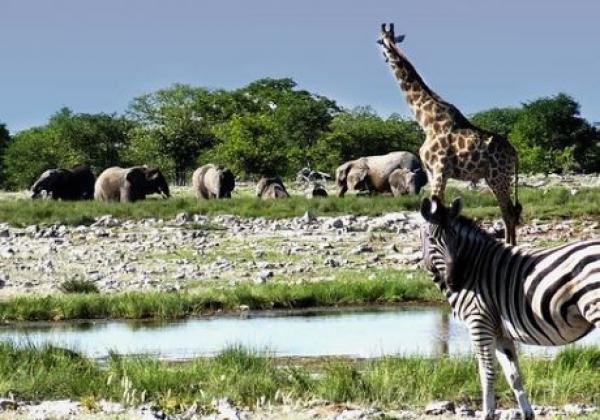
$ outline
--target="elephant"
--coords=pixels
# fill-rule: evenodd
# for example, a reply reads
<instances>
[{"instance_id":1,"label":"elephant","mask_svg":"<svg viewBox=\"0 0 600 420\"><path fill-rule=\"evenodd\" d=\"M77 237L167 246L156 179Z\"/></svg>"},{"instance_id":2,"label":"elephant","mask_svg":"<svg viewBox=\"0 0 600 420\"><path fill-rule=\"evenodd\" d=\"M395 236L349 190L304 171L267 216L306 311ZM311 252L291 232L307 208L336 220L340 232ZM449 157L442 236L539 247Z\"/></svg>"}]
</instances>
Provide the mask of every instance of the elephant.
<instances>
[{"instance_id":1,"label":"elephant","mask_svg":"<svg viewBox=\"0 0 600 420\"><path fill-rule=\"evenodd\" d=\"M423 186L427 183L427 178L425 173L422 168L419 158L410 152L401 151L397 152L392 152L385 155L364 157L344 163L336 169L336 181L338 188L338 196L342 197L349 189L361 192L392 192L389 181L389 177L394 170L399 169L407 169L415 173L421 171L423 176L419 175L414 177L410 190L417 194Z\"/></svg>"},{"instance_id":2,"label":"elephant","mask_svg":"<svg viewBox=\"0 0 600 420\"><path fill-rule=\"evenodd\" d=\"M427 183L427 174L421 169L414 171L404 168L401 169L397 169L392 172L388 178L389 185L393 196L397 197L398 196L410 194L418 194L422 186Z\"/></svg>"},{"instance_id":3,"label":"elephant","mask_svg":"<svg viewBox=\"0 0 600 420\"><path fill-rule=\"evenodd\" d=\"M87 165L77 165L70 169L59 168L55 169L50 169L41 174L35 183L31 186L31 198L36 199L46 195L56 200L88 200L93 198L95 177Z\"/></svg>"},{"instance_id":4,"label":"elephant","mask_svg":"<svg viewBox=\"0 0 600 420\"><path fill-rule=\"evenodd\" d=\"M262 177L257 184L256 191L257 196L262 199L271 199L288 198L289 195L280 177Z\"/></svg>"},{"instance_id":5,"label":"elephant","mask_svg":"<svg viewBox=\"0 0 600 420\"><path fill-rule=\"evenodd\" d=\"M170 197L169 187L166 180L161 172L158 168L149 168L146 166L135 166L130 168L112 167L105 170L98 176L95 185L94 196L96 200L103 201L109 201L132 202L145 199L148 194L159 193L165 198Z\"/></svg>"},{"instance_id":6,"label":"elephant","mask_svg":"<svg viewBox=\"0 0 600 420\"><path fill-rule=\"evenodd\" d=\"M313 198L326 197L329 195L328 194L325 188L319 183L315 182L311 182L304 192L306 198L312 199Z\"/></svg>"},{"instance_id":7,"label":"elephant","mask_svg":"<svg viewBox=\"0 0 600 420\"><path fill-rule=\"evenodd\" d=\"M235 186L235 178L232 172L227 168L221 165L207 164L196 169L192 176L192 185L198 199L210 199L231 198L231 193Z\"/></svg>"}]
</instances>

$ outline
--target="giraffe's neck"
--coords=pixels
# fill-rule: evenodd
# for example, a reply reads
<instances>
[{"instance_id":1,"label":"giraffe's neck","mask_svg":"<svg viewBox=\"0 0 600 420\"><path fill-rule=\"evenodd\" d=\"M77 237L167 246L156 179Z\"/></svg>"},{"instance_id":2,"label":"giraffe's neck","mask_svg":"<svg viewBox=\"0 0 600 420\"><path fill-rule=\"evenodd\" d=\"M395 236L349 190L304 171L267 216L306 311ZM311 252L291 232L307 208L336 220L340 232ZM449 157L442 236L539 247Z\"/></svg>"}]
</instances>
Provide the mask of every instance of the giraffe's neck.
<instances>
[{"instance_id":1,"label":"giraffe's neck","mask_svg":"<svg viewBox=\"0 0 600 420\"><path fill-rule=\"evenodd\" d=\"M430 134L452 129L451 128L454 124L454 112L455 108L441 99L437 94L430 89L417 72L414 67L403 54L399 52L396 46L384 44L384 52L393 73L405 95L406 100L414 115L417 121L426 134Z\"/></svg>"}]
</instances>

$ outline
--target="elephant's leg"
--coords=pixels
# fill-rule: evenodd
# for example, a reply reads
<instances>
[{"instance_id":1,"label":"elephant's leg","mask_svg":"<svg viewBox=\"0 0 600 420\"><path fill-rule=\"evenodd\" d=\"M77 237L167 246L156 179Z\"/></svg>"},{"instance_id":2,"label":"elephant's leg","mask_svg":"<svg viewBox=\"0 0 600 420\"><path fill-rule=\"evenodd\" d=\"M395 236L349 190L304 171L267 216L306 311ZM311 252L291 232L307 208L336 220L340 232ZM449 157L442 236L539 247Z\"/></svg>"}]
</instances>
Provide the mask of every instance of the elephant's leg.
<instances>
[{"instance_id":1,"label":"elephant's leg","mask_svg":"<svg viewBox=\"0 0 600 420\"><path fill-rule=\"evenodd\" d=\"M497 348L496 353L497 357L507 381L513 392L518 403L522 415L524 419L532 419L534 414L523 388L521 374L516 351L513 341L505 338L497 340Z\"/></svg>"},{"instance_id":2,"label":"elephant's leg","mask_svg":"<svg viewBox=\"0 0 600 420\"><path fill-rule=\"evenodd\" d=\"M134 201L134 200L131 193L131 189L127 186L124 186L120 188L120 200L118 201L125 203Z\"/></svg>"}]
</instances>

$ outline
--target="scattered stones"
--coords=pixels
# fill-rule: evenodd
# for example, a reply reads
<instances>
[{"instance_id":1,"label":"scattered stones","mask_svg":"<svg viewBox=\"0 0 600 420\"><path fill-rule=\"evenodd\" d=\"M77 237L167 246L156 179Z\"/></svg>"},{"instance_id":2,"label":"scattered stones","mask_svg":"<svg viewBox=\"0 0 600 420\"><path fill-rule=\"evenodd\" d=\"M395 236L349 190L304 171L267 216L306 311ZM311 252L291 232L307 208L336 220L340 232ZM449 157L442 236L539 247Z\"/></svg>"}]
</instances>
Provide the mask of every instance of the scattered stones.
<instances>
[{"instance_id":1,"label":"scattered stones","mask_svg":"<svg viewBox=\"0 0 600 420\"><path fill-rule=\"evenodd\" d=\"M563 409L566 414L573 415L586 415L591 414L591 413L596 411L596 408L594 407L583 404L568 404L563 407Z\"/></svg>"},{"instance_id":2,"label":"scattered stones","mask_svg":"<svg viewBox=\"0 0 600 420\"><path fill-rule=\"evenodd\" d=\"M11 258L15 255L15 252L13 248L11 247L3 247L1 248L0 249L0 258L10 259Z\"/></svg>"},{"instance_id":3,"label":"scattered stones","mask_svg":"<svg viewBox=\"0 0 600 420\"><path fill-rule=\"evenodd\" d=\"M243 420L248 418L247 414L239 410L234 406L232 401L228 399L220 399L212 402L212 404L216 411L216 420Z\"/></svg>"},{"instance_id":4,"label":"scattered stones","mask_svg":"<svg viewBox=\"0 0 600 420\"><path fill-rule=\"evenodd\" d=\"M255 284L262 284L266 283L269 278L273 277L274 273L271 271L265 270L261 270L257 275L255 279Z\"/></svg>"},{"instance_id":5,"label":"scattered stones","mask_svg":"<svg viewBox=\"0 0 600 420\"><path fill-rule=\"evenodd\" d=\"M175 224L178 225L183 225L193 220L192 216L189 213L185 212L180 212L175 218Z\"/></svg>"},{"instance_id":6,"label":"scattered stones","mask_svg":"<svg viewBox=\"0 0 600 420\"><path fill-rule=\"evenodd\" d=\"M425 414L432 415L453 414L455 411L455 404L451 401L435 401L428 403L424 410Z\"/></svg>"},{"instance_id":7,"label":"scattered stones","mask_svg":"<svg viewBox=\"0 0 600 420\"><path fill-rule=\"evenodd\" d=\"M305 224L309 224L316 221L317 219L312 212L308 211L306 211L302 217L301 219Z\"/></svg>"},{"instance_id":8,"label":"scattered stones","mask_svg":"<svg viewBox=\"0 0 600 420\"><path fill-rule=\"evenodd\" d=\"M16 401L9 399L0 399L0 412L10 410L16 410L18 406Z\"/></svg>"},{"instance_id":9,"label":"scattered stones","mask_svg":"<svg viewBox=\"0 0 600 420\"><path fill-rule=\"evenodd\" d=\"M475 410L464 404L462 404L457 407L456 408L455 412L458 416L465 417L475 417Z\"/></svg>"},{"instance_id":10,"label":"scattered stones","mask_svg":"<svg viewBox=\"0 0 600 420\"><path fill-rule=\"evenodd\" d=\"M360 244L351 251L352 254L360 254L373 252L373 248L370 245L366 244Z\"/></svg>"},{"instance_id":11,"label":"scattered stones","mask_svg":"<svg viewBox=\"0 0 600 420\"><path fill-rule=\"evenodd\" d=\"M115 218L111 215L105 215L96 219L96 221L90 226L95 227L113 227L120 226L120 224L119 220Z\"/></svg>"}]
</instances>

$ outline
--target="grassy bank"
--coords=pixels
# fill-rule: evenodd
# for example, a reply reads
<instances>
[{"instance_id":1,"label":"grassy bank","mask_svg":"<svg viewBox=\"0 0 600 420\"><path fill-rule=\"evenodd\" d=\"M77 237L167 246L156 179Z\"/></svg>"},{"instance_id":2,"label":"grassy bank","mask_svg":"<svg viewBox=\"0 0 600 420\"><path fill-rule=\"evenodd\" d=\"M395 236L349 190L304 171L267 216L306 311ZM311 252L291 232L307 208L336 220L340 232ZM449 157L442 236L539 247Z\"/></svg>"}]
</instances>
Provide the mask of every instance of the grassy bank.
<instances>
[{"instance_id":1,"label":"grassy bank","mask_svg":"<svg viewBox=\"0 0 600 420\"><path fill-rule=\"evenodd\" d=\"M132 293L108 295L94 294L72 294L41 297L20 297L0 302L0 320L30 321L117 318L140 319L175 319L204 314L218 310L237 310L241 304L255 310L343 306L374 304L392 304L402 302L440 302L442 298L439 292L425 273L390 270L377 271L374 279L357 279L355 273L343 271L333 281L313 283L287 284L283 283L271 283L260 285L246 283L227 288L210 288L192 293Z\"/></svg>"},{"instance_id":2,"label":"grassy bank","mask_svg":"<svg viewBox=\"0 0 600 420\"><path fill-rule=\"evenodd\" d=\"M200 358L179 365L146 358L122 358L115 355L110 357L106 367L100 367L96 363L73 352L55 348L32 348L18 349L13 344L0 344L0 396L10 392L23 399L53 399L66 398L79 399L92 408L97 400L104 398L134 404L150 400L167 411L180 410L196 401L207 406L213 398L230 397L238 404L252 406L262 397L275 404L282 395L298 398L323 398L331 401L365 403L375 403L388 407L422 406L429 401L437 399L480 401L480 390L475 361L471 358L453 358L429 359L418 357L388 357L366 361L342 360L324 360L303 364L290 359L284 360L238 348L232 348L211 359ZM522 365L527 391L535 404L564 404L570 402L600 403L600 349L567 349L554 360L524 359ZM516 405L503 379L499 379L498 395L500 405L511 406Z\"/></svg>"},{"instance_id":3,"label":"grassy bank","mask_svg":"<svg viewBox=\"0 0 600 420\"><path fill-rule=\"evenodd\" d=\"M91 202L60 202L24 199L16 200L0 200L0 222L5 222L15 226L23 226L31 224L50 224L57 223L74 225L91 223L96 217L107 214L124 219L160 218L171 219L181 212L185 212L210 215L223 214L231 214L243 217L255 217L282 218L300 216L309 209L316 215L354 214L359 215L380 215L387 212L418 209L421 196L408 196L396 198L389 196L362 197L348 196L343 198L333 197L315 200L310 200L297 196L284 200L274 200L264 201L248 196L239 196L230 200L215 200L199 202L191 196L183 195L168 200L151 199L141 202L129 204ZM583 189L573 196L565 188L554 188L546 192L540 189L524 188L518 193L524 208L524 218L590 217L600 215L600 189ZM501 217L494 197L490 194L463 190L449 189L447 193L448 199L459 196L464 197L466 212L475 217Z\"/></svg>"}]
</instances>

